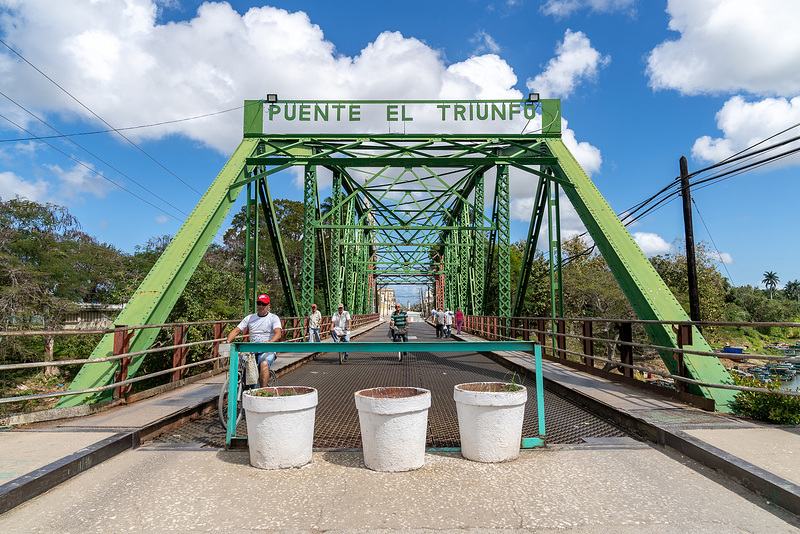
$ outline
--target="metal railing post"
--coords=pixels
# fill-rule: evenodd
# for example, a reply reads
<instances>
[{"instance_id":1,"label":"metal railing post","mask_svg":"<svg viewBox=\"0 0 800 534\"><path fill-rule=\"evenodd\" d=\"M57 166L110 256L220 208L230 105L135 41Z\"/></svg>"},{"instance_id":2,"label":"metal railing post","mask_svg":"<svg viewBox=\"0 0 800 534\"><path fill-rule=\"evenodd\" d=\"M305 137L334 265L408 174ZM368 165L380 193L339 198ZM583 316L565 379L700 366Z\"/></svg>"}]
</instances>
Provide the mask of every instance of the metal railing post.
<instances>
[{"instance_id":1,"label":"metal railing post","mask_svg":"<svg viewBox=\"0 0 800 534\"><path fill-rule=\"evenodd\" d=\"M547 355L546 346L546 324L545 319L537 319L537 338L538 342L542 347L542 351L543 355Z\"/></svg>"},{"instance_id":2,"label":"metal railing post","mask_svg":"<svg viewBox=\"0 0 800 534\"><path fill-rule=\"evenodd\" d=\"M592 339L593 335L593 321L582 321L582 334L585 339L582 340L583 353L588 356L594 356L594 344ZM585 357L582 362L588 367L594 367L594 360L591 358Z\"/></svg>"},{"instance_id":3,"label":"metal railing post","mask_svg":"<svg viewBox=\"0 0 800 534\"><path fill-rule=\"evenodd\" d=\"M220 363L218 359L219 355L219 346L221 343L221 341L215 341L213 347L212 354L213 360L213 369L217 371L220 367ZM224 323L220 322L214 322L214 339L221 339L223 335L224 329Z\"/></svg>"},{"instance_id":4,"label":"metal railing post","mask_svg":"<svg viewBox=\"0 0 800 534\"><path fill-rule=\"evenodd\" d=\"M172 365L173 369L182 366L186 364L186 356L188 351L188 347L176 347L173 352L173 360ZM182 325L175 326L174 335L174 345L176 346L186 342L186 336L188 333L188 329ZM171 381L175 382L180 380L185 376L186 369L175 369L171 376Z\"/></svg>"},{"instance_id":5,"label":"metal railing post","mask_svg":"<svg viewBox=\"0 0 800 534\"><path fill-rule=\"evenodd\" d=\"M691 325L687 324L682 324L672 328L676 332L678 348L682 349L686 345L692 345L692 334ZM687 375L683 353L673 353L677 362L678 368L678 375L684 379ZM686 383L680 380L676 385L679 391L688 391L688 387Z\"/></svg>"},{"instance_id":6,"label":"metal railing post","mask_svg":"<svg viewBox=\"0 0 800 534\"><path fill-rule=\"evenodd\" d=\"M113 355L116 356L129 352L130 339L135 331L119 330L114 333L114 338ZM122 382L127 380L128 368L131 360L130 356L120 359L120 368L115 377L115 382ZM129 393L131 389L131 384L117 386L114 390L113 398L121 399ZM127 325L118 325L117 328L126 328Z\"/></svg>"},{"instance_id":7,"label":"metal railing post","mask_svg":"<svg viewBox=\"0 0 800 534\"><path fill-rule=\"evenodd\" d=\"M619 322L620 341L624 343L628 343L632 342L632 323L628 322ZM620 354L621 362L628 365L633 365L633 349L630 345L624 344L620 344ZM633 377L633 369L629 367L623 367L623 375L627 377Z\"/></svg>"}]
</instances>

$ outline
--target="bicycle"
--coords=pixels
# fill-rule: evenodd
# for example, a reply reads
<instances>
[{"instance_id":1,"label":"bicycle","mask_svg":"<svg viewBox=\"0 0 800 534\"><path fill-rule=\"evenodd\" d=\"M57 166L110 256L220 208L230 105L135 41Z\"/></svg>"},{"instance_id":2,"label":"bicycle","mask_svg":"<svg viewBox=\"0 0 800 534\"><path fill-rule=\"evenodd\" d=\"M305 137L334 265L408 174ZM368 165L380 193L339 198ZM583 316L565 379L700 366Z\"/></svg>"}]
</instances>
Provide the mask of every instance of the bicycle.
<instances>
[{"instance_id":1,"label":"bicycle","mask_svg":"<svg viewBox=\"0 0 800 534\"><path fill-rule=\"evenodd\" d=\"M248 358L255 358L255 355L251 353L239 353L239 363L237 377L237 399L236 422L237 427L241 421L244 413L242 401L244 389L255 389L258 385L256 376L256 383L252 384L246 384L246 366ZM228 424L228 403L230 372L222 385L218 399L218 414L221 425L227 432ZM277 387L277 374L270 368L269 372L270 376L267 387Z\"/></svg>"},{"instance_id":2,"label":"bicycle","mask_svg":"<svg viewBox=\"0 0 800 534\"><path fill-rule=\"evenodd\" d=\"M394 328L393 333L393 341L402 343L407 340L407 336L408 330L406 329ZM402 359L404 352L400 351L398 354L398 361L402 361Z\"/></svg>"},{"instance_id":3,"label":"bicycle","mask_svg":"<svg viewBox=\"0 0 800 534\"><path fill-rule=\"evenodd\" d=\"M349 343L349 331L342 331L342 334L338 334L332 329L330 333L333 343ZM348 352L338 352L340 366L347 358Z\"/></svg>"}]
</instances>

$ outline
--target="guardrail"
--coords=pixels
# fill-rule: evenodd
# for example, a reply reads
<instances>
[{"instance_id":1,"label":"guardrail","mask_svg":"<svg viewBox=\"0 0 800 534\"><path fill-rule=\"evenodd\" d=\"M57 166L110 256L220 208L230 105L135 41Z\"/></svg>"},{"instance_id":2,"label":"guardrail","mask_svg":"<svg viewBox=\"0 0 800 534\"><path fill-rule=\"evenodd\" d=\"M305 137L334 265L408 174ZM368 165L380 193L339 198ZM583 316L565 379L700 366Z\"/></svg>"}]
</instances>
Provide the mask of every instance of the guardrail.
<instances>
[{"instance_id":1,"label":"guardrail","mask_svg":"<svg viewBox=\"0 0 800 534\"><path fill-rule=\"evenodd\" d=\"M689 354L703 357L756 360L770 362L790 362L800 364L800 350L794 356L745 353L706 352L682 348L692 344L692 325L699 329L726 327L761 329L768 328L800 328L800 322L708 322L670 321L594 318L506 317L466 315L462 330L485 339L495 340L534 339L542 345L544 358L562 363L579 370L641 387L648 387L707 409L713 409L713 401L687 392L688 384L715 388L766 393L770 392L786 396L800 396L800 391L784 390L771 390L764 388L702 382L688 377L683 362L684 355ZM634 328L647 324L660 324L670 326L676 334L678 347L665 347L646 342L634 341ZM678 375L634 364L634 349L641 351L664 351L674 354L678 365ZM634 371L638 371L644 375L654 375L673 382L676 389L651 384L634 378ZM615 326L617 338L597 337L594 333L598 323ZM620 360L616 360L596 355L596 345L601 345L613 352L619 349ZM595 367L595 361L620 370L620 375ZM642 339L649 341L642 327L638 335Z\"/></svg>"},{"instance_id":2,"label":"guardrail","mask_svg":"<svg viewBox=\"0 0 800 534\"><path fill-rule=\"evenodd\" d=\"M482 352L516 350L515 351L533 352L535 363L535 376L539 437L523 440L523 448L543 446L545 438L545 422L542 365L542 347L538 343L514 340L497 342L490 341L449 343L427 342L347 342L347 351L365 353L395 352L402 349L403 352L458 352L471 351ZM238 353L243 352L314 352L319 346L315 343L300 343L274 342L266 343L236 342L231 344L228 385L228 411L226 437L226 446L230 447L247 439L236 435L235 423L238 411Z\"/></svg>"},{"instance_id":3,"label":"guardrail","mask_svg":"<svg viewBox=\"0 0 800 534\"><path fill-rule=\"evenodd\" d=\"M0 343L7 342L4 338L21 338L47 335L58 336L82 336L110 334L114 336L114 348L111 356L99 358L68 359L7 364L0 364L0 372L91 364L113 361L120 361L114 383L98 387L72 391L60 391L27 395L7 395L4 389L0 398L0 405L17 404L72 395L95 393L114 389L112 404L125 402L134 384L166 375L170 377L167 382L176 384L185 379L190 369L210 365L209 371L218 372L222 367L220 362L229 359L227 355L219 355L219 345L226 341L226 326L239 324L240 319L145 325L126 325L108 329L86 330L27 331L0 331ZM129 340L135 331L149 328L172 329L172 344L133 352L129 352ZM133 356L151 355L172 352L172 362L165 368L133 378L127 376L128 367ZM307 338L308 317L281 318L284 339L291 343L298 343ZM355 328L379 320L379 314L352 315L351 327ZM189 331L202 326L209 329L202 340L187 342ZM330 315L322 319L320 333L322 338L328 337L331 328ZM189 350L195 347L209 347L197 352L192 359ZM249 336L239 336L246 341Z\"/></svg>"}]
</instances>

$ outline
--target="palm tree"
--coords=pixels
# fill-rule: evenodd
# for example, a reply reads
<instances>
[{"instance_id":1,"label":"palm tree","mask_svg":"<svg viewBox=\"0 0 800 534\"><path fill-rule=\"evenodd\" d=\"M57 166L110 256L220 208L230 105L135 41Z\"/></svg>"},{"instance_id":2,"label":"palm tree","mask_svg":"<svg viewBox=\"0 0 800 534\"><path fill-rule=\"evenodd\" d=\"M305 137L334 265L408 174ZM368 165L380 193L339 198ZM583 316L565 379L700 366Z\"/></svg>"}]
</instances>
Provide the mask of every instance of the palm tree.
<instances>
[{"instance_id":1,"label":"palm tree","mask_svg":"<svg viewBox=\"0 0 800 534\"><path fill-rule=\"evenodd\" d=\"M795 280L786 283L784 290L785 296L789 299L794 299L800 302L800 281Z\"/></svg>"},{"instance_id":2,"label":"palm tree","mask_svg":"<svg viewBox=\"0 0 800 534\"><path fill-rule=\"evenodd\" d=\"M763 274L764 278L762 282L770 292L770 299L772 299L774 290L777 285L780 281L776 273L771 271L768 271Z\"/></svg>"}]
</instances>

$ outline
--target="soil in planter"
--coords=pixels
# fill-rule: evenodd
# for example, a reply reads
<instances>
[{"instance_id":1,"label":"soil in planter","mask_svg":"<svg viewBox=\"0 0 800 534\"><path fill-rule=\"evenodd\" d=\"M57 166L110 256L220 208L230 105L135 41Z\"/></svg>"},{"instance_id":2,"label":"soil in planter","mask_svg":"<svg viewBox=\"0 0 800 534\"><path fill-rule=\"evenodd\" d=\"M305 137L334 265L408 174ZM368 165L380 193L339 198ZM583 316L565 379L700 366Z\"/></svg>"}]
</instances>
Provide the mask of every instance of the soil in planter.
<instances>
[{"instance_id":1,"label":"soil in planter","mask_svg":"<svg viewBox=\"0 0 800 534\"><path fill-rule=\"evenodd\" d=\"M311 393L314 389L306 387L284 386L280 386L276 387L270 387L246 391L245 394L258 397L266 397L289 396L306 394Z\"/></svg>"},{"instance_id":2,"label":"soil in planter","mask_svg":"<svg viewBox=\"0 0 800 534\"><path fill-rule=\"evenodd\" d=\"M427 392L416 388L402 387L379 387L366 390L362 390L360 394L365 397L374 398L405 398L423 395Z\"/></svg>"},{"instance_id":3,"label":"soil in planter","mask_svg":"<svg viewBox=\"0 0 800 534\"><path fill-rule=\"evenodd\" d=\"M514 383L498 382L481 382L477 383L469 383L460 385L459 389L465 391L488 392L512 392L519 391L523 388L519 385Z\"/></svg>"}]
</instances>

